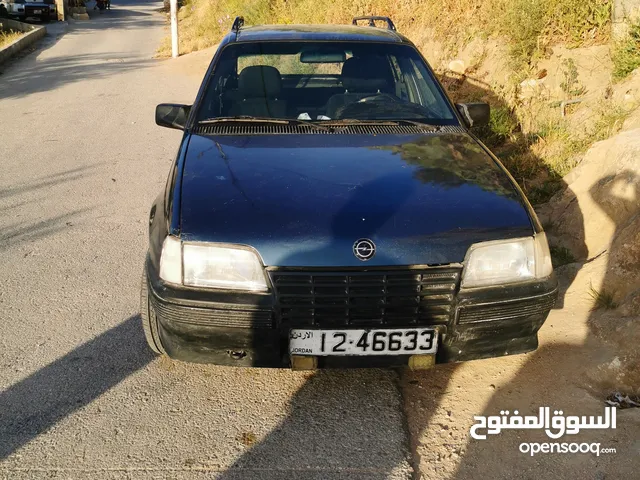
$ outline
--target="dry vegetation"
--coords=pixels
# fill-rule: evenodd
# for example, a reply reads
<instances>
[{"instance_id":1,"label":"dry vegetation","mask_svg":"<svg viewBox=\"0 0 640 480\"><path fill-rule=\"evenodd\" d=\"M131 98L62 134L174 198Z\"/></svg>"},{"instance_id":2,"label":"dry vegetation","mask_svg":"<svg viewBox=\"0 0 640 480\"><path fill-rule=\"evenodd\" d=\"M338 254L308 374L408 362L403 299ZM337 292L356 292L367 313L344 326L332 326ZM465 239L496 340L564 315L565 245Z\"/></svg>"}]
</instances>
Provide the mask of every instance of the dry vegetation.
<instances>
[{"instance_id":1,"label":"dry vegetation","mask_svg":"<svg viewBox=\"0 0 640 480\"><path fill-rule=\"evenodd\" d=\"M562 40L577 45L606 41L608 37L611 0L446 0L439 2L426 2L422 0L242 0L189 0L180 11L182 26L181 51L187 53L214 45L228 32L234 15L243 15L248 24L288 23L349 23L353 16L372 14L387 15L393 18L399 29L410 38L423 38L424 29L432 31L434 37L454 48L477 36L501 35L508 38L515 63L527 63L545 48L550 42ZM161 53L169 53L168 41L161 47Z\"/></svg>"},{"instance_id":2,"label":"dry vegetation","mask_svg":"<svg viewBox=\"0 0 640 480\"><path fill-rule=\"evenodd\" d=\"M0 31L0 48L2 48L11 43L19 38L22 34L21 32L16 32L11 30L7 32L5 31Z\"/></svg>"}]
</instances>

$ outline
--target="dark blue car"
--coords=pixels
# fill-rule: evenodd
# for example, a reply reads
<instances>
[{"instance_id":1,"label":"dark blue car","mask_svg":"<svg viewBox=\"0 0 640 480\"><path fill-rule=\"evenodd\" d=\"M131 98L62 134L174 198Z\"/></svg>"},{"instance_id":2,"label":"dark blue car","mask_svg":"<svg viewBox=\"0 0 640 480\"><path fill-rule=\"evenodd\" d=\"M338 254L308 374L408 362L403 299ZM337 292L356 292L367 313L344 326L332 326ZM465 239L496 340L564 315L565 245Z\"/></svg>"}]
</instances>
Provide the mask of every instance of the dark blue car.
<instances>
[{"instance_id":1,"label":"dark blue car","mask_svg":"<svg viewBox=\"0 0 640 480\"><path fill-rule=\"evenodd\" d=\"M193 106L166 104L157 106L156 123L185 131L165 188L150 211L149 249L142 285L142 324L151 349L181 360L247 366L307 368L389 366L431 367L434 363L460 361L527 352L537 348L537 333L557 298L557 288L546 237L531 206L509 173L469 129L488 122L489 106L483 103L453 105L415 45L398 33L387 17L364 17L368 25L330 26L259 26L246 28L238 17L213 58ZM381 19L388 28L372 26Z\"/></svg>"}]
</instances>

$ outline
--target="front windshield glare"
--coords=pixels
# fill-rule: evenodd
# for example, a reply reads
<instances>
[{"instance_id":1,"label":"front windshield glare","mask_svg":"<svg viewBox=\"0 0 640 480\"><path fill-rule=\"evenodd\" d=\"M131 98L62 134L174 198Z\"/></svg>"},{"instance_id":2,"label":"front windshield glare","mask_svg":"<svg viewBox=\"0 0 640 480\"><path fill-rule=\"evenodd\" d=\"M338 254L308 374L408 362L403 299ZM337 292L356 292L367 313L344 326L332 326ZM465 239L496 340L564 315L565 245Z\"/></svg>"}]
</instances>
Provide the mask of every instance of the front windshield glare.
<instances>
[{"instance_id":1,"label":"front windshield glare","mask_svg":"<svg viewBox=\"0 0 640 480\"><path fill-rule=\"evenodd\" d=\"M287 43L285 42L231 44L225 47L208 82L203 101L197 115L198 120L222 118L249 117L315 121L344 120L410 120L441 124L455 124L456 120L432 74L416 50L411 46L379 43L335 42L328 43L312 42Z\"/></svg>"}]
</instances>

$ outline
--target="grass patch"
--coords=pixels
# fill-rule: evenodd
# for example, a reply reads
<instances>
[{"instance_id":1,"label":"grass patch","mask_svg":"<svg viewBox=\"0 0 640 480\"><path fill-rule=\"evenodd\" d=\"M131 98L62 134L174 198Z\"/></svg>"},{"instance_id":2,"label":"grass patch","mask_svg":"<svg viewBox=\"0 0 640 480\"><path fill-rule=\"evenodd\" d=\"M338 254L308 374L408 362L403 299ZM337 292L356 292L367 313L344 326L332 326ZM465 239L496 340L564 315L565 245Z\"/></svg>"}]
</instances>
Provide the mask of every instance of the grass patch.
<instances>
[{"instance_id":1,"label":"grass patch","mask_svg":"<svg viewBox=\"0 0 640 480\"><path fill-rule=\"evenodd\" d=\"M505 106L506 100L493 98L492 113L490 125L475 132L493 151L518 182L533 204L545 203L554 195L565 187L564 177L576 166L593 143L609 138L620 130L630 110L610 101L606 101L594 107L592 116L581 131L577 132L571 129L567 118L560 117L557 109L545 104L536 107L522 106L513 109ZM569 78L569 82L576 83L573 79ZM456 98L458 102L465 98Z\"/></svg>"},{"instance_id":2,"label":"grass patch","mask_svg":"<svg viewBox=\"0 0 640 480\"><path fill-rule=\"evenodd\" d=\"M631 25L626 39L616 44L614 48L612 58L614 67L613 72L613 76L615 80L622 80L640 66L640 20L635 22Z\"/></svg>"},{"instance_id":3,"label":"grass patch","mask_svg":"<svg viewBox=\"0 0 640 480\"><path fill-rule=\"evenodd\" d=\"M570 251L570 250L565 247L557 247L551 246L550 250L552 261L554 267L558 267L569 264L574 263L576 260Z\"/></svg>"},{"instance_id":4,"label":"grass patch","mask_svg":"<svg viewBox=\"0 0 640 480\"><path fill-rule=\"evenodd\" d=\"M601 309L610 310L617 308L617 304L614 300L614 294L603 289L599 291L591 285L588 292L593 301L592 309L597 310Z\"/></svg>"},{"instance_id":5,"label":"grass patch","mask_svg":"<svg viewBox=\"0 0 640 480\"><path fill-rule=\"evenodd\" d=\"M579 46L608 41L609 35L608 26L610 22L612 4L612 0L494 0L490 2L497 32L509 40L510 52L514 69L519 70L530 64L544 54L547 46L552 42L563 41L573 46Z\"/></svg>"},{"instance_id":6,"label":"grass patch","mask_svg":"<svg viewBox=\"0 0 640 480\"><path fill-rule=\"evenodd\" d=\"M16 40L22 36L23 34L22 32L18 32L11 30L7 32L5 31L0 31L0 48L2 48Z\"/></svg>"}]
</instances>

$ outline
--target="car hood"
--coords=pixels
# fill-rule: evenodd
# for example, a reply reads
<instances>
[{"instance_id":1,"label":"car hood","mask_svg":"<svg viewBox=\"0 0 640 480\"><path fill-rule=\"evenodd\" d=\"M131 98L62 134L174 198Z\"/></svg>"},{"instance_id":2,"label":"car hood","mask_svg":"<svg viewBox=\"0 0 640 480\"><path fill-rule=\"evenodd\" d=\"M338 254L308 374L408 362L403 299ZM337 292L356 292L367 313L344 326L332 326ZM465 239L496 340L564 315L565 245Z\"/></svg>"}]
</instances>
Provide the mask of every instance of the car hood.
<instances>
[{"instance_id":1,"label":"car hood","mask_svg":"<svg viewBox=\"0 0 640 480\"><path fill-rule=\"evenodd\" d=\"M531 220L520 196L505 173L474 139L465 133L411 135L336 135L190 136L182 175L181 196L181 236L186 240L232 243L254 246L267 266L365 266L461 263L469 246L474 242L531 235L533 231ZM353 242L363 238L371 239L376 247L376 255L364 264L353 255Z\"/></svg>"}]
</instances>

